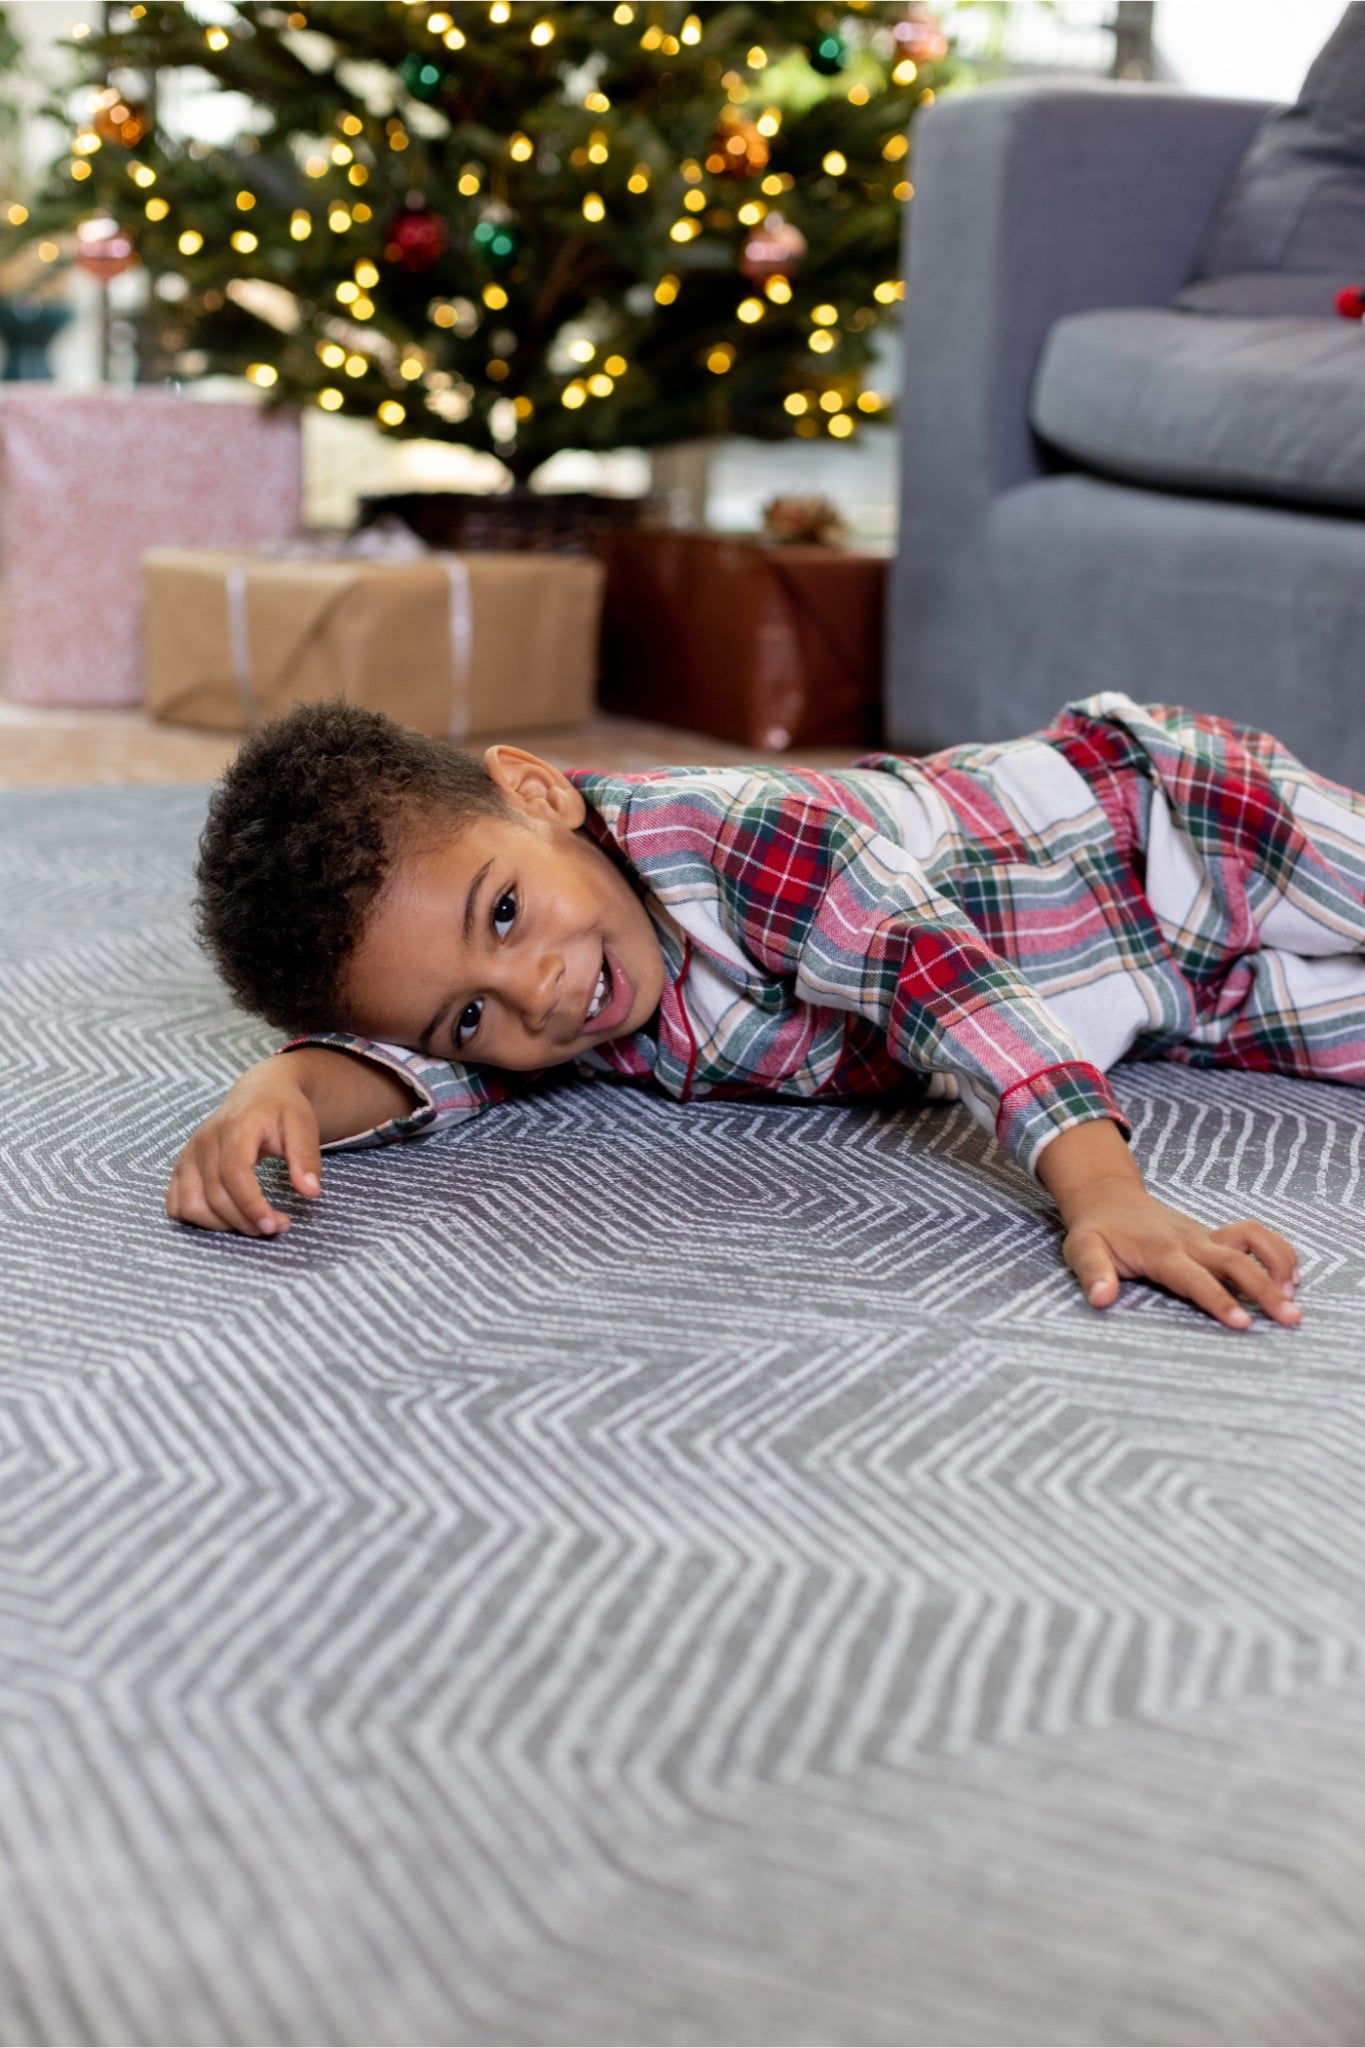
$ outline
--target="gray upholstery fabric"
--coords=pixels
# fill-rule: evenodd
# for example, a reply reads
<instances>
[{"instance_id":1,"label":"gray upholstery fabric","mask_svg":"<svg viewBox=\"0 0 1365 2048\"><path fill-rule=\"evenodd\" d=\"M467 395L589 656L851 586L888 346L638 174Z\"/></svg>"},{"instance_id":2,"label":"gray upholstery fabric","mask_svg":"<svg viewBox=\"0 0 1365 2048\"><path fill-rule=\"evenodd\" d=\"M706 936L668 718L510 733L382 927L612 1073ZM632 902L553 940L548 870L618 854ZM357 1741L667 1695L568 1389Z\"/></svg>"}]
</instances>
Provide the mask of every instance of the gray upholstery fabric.
<instances>
[{"instance_id":1,"label":"gray upholstery fabric","mask_svg":"<svg viewBox=\"0 0 1365 2048\"><path fill-rule=\"evenodd\" d=\"M1349 277L1338 271L1254 271L1194 280L1175 295L1174 305L1186 311L1235 317L1313 318L1337 321L1336 294L1345 282L1365 284L1365 247Z\"/></svg>"},{"instance_id":2,"label":"gray upholstery fabric","mask_svg":"<svg viewBox=\"0 0 1365 2048\"><path fill-rule=\"evenodd\" d=\"M1136 308L1074 314L1055 323L1046 340L1030 405L1030 422L1042 438L1086 469L1165 487L1358 508L1365 507L1365 336L1359 323L1283 319L1199 320L1171 310Z\"/></svg>"},{"instance_id":3,"label":"gray upholstery fabric","mask_svg":"<svg viewBox=\"0 0 1365 2048\"><path fill-rule=\"evenodd\" d=\"M1365 643L1365 530L1354 518L1167 494L1078 474L1063 474L995 499L979 538L977 557L985 673L996 691L990 714L998 728L1029 730L1034 704L1119 687L1140 700L1186 703L1272 731L1318 772L1365 790L1365 690L1359 651ZM941 722L952 725L954 706L948 703Z\"/></svg>"},{"instance_id":4,"label":"gray upholstery fabric","mask_svg":"<svg viewBox=\"0 0 1365 2048\"><path fill-rule=\"evenodd\" d=\"M1337 273L1341 284L1358 282L1365 241L1365 4L1352 0L1334 33L1311 66L1295 106L1271 114L1252 143L1214 219L1193 274L1202 278L1261 269Z\"/></svg>"},{"instance_id":5,"label":"gray upholstery fabric","mask_svg":"<svg viewBox=\"0 0 1365 2048\"><path fill-rule=\"evenodd\" d=\"M1365 702L1359 649L1365 644L1365 522L1354 517L1177 496L1080 476L1054 477L1028 421L1028 400L1046 337L1056 320L1091 307L1167 307L1189 275L1215 205L1264 109L1140 87L983 89L930 107L916 123L915 200L908 209L901 538L889 594L887 717L892 742L913 750L1024 733L1045 721L1063 698L1107 687L1198 705L1278 731L1314 767L1365 788Z\"/></svg>"},{"instance_id":6,"label":"gray upholstery fabric","mask_svg":"<svg viewBox=\"0 0 1365 2048\"><path fill-rule=\"evenodd\" d=\"M1156 1192L1222 1223L1252 1210L1295 1240L1305 1276L1303 1327L1231 1334L1154 1289L1133 1288L1101 1319L1061 1265L1051 1212L961 1111L677 1105L622 1089L569 1087L495 1115L458 1138L328 1161L323 1203L280 1243L203 1236L165 1222L164 1175L186 1129L269 1037L226 1005L191 942L186 898L201 792L112 791L0 796L0 1451L4 1475L0 1586L0 2037L11 2043L1342 2043L1362 2040L1359 1907L1365 1880L1365 1094L1271 1079L1120 1068L1117 1087Z\"/></svg>"}]
</instances>

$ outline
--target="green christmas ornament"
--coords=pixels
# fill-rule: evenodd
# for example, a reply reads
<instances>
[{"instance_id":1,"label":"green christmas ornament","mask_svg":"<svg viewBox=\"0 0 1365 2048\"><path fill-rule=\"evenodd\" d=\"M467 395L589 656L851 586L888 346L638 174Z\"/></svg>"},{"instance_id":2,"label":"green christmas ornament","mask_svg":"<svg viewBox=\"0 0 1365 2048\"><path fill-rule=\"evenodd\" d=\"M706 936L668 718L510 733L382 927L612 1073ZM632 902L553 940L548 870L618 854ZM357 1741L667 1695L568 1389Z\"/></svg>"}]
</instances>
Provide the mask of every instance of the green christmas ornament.
<instances>
[{"instance_id":1,"label":"green christmas ornament","mask_svg":"<svg viewBox=\"0 0 1365 2048\"><path fill-rule=\"evenodd\" d=\"M503 270L515 261L523 246L523 238L515 221L508 211L490 209L474 228L471 238L473 248L491 270Z\"/></svg>"},{"instance_id":2,"label":"green christmas ornament","mask_svg":"<svg viewBox=\"0 0 1365 2048\"><path fill-rule=\"evenodd\" d=\"M439 95L445 75L440 66L428 55L415 51L404 57L399 66L399 76L406 90L415 98L424 102L431 102Z\"/></svg>"},{"instance_id":3,"label":"green christmas ornament","mask_svg":"<svg viewBox=\"0 0 1365 2048\"><path fill-rule=\"evenodd\" d=\"M813 70L824 76L834 76L844 69L847 59L845 43L836 29L823 30L807 51L808 60Z\"/></svg>"}]
</instances>

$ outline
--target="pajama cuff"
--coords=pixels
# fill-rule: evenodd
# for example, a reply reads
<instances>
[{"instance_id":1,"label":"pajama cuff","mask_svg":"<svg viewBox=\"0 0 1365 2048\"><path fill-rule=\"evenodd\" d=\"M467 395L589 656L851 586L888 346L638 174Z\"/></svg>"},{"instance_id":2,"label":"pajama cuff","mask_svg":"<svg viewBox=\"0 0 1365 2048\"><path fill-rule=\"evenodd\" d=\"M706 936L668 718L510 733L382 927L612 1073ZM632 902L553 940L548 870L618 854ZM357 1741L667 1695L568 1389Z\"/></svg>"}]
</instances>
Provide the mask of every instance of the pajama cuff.
<instances>
[{"instance_id":1,"label":"pajama cuff","mask_svg":"<svg viewBox=\"0 0 1365 2048\"><path fill-rule=\"evenodd\" d=\"M1126 1141L1132 1133L1103 1072L1089 1063L1069 1062L1048 1068L1013 1085L1002 1096L996 1124L997 1142L1037 1181L1037 1162L1045 1146L1061 1132L1088 1121L1106 1117L1116 1123Z\"/></svg>"},{"instance_id":2,"label":"pajama cuff","mask_svg":"<svg viewBox=\"0 0 1365 2048\"><path fill-rule=\"evenodd\" d=\"M308 1045L320 1045L346 1051L354 1056L388 1068L419 1098L412 1111L356 1134L327 1142L320 1148L324 1152L368 1149L404 1140L421 1134L436 1119L437 1109L431 1093L406 1062L396 1054L390 1055L381 1047L369 1046L362 1050L345 1034L318 1033L301 1036L276 1049L280 1053ZM469 1114L478 1113L472 1105Z\"/></svg>"}]
</instances>

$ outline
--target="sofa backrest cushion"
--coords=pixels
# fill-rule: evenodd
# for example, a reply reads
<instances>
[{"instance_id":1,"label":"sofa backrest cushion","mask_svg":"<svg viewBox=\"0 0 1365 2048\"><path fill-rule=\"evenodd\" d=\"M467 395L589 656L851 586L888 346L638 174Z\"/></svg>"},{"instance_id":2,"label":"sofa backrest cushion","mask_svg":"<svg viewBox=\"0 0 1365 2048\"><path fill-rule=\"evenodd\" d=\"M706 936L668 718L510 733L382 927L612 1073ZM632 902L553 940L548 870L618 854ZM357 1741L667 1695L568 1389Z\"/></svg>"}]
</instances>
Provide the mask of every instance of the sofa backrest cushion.
<instances>
[{"instance_id":1,"label":"sofa backrest cushion","mask_svg":"<svg viewBox=\"0 0 1365 2048\"><path fill-rule=\"evenodd\" d=\"M1254 271L1291 271L1335 275L1339 285L1365 281L1365 3L1354 0L1309 70L1296 104L1269 115L1253 140L1217 212L1195 268L1195 278L1221 278Z\"/></svg>"}]
</instances>

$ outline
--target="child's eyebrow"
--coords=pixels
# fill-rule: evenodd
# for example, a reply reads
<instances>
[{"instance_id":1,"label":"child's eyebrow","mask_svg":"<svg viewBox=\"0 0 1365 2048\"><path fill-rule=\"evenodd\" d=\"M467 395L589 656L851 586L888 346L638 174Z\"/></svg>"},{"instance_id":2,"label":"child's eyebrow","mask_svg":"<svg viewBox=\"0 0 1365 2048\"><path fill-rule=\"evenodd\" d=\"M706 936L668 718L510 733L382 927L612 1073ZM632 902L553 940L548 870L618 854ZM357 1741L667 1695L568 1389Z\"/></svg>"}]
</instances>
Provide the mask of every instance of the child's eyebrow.
<instances>
[{"instance_id":1,"label":"child's eyebrow","mask_svg":"<svg viewBox=\"0 0 1365 2048\"><path fill-rule=\"evenodd\" d=\"M468 943L472 934L476 902L480 888L492 865L493 857L489 858L473 878L467 897L462 928L464 941ZM429 1041L442 1019L457 999L453 994L443 1000L419 1039L419 1050L429 1055Z\"/></svg>"}]
</instances>

